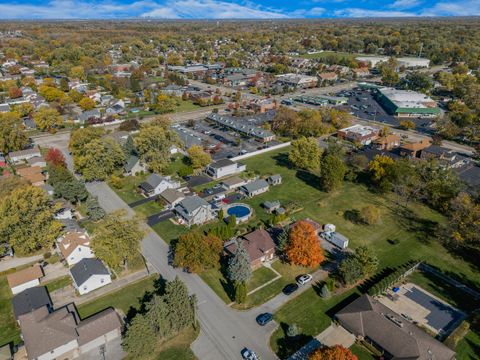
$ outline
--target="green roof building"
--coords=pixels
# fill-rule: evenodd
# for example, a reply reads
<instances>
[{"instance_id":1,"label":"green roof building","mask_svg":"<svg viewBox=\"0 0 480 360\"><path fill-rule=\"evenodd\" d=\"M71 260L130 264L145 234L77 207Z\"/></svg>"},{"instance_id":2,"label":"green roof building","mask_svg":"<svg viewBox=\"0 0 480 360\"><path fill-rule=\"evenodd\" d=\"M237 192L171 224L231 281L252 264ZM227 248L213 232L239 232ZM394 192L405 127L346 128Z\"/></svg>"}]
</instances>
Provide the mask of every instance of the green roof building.
<instances>
[{"instance_id":1,"label":"green roof building","mask_svg":"<svg viewBox=\"0 0 480 360\"><path fill-rule=\"evenodd\" d=\"M399 90L391 88L384 88L377 88L377 100L380 104L388 113L397 117L406 118L420 118L437 117L441 112L434 100L424 94L408 90Z\"/></svg>"}]
</instances>

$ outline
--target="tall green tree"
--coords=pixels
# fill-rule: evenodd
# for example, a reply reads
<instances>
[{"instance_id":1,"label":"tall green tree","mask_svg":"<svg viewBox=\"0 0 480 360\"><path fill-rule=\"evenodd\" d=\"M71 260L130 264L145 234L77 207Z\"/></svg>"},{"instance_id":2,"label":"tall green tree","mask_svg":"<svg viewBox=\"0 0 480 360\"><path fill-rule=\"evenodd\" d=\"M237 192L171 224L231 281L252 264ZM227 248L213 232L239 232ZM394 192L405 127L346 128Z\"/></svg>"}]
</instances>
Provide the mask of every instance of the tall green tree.
<instances>
[{"instance_id":1,"label":"tall green tree","mask_svg":"<svg viewBox=\"0 0 480 360\"><path fill-rule=\"evenodd\" d=\"M325 191L329 192L339 188L343 182L347 169L345 163L337 156L331 155L327 155L322 157L320 166L321 170L321 174L320 178L322 187Z\"/></svg>"},{"instance_id":2,"label":"tall green tree","mask_svg":"<svg viewBox=\"0 0 480 360\"><path fill-rule=\"evenodd\" d=\"M105 217L105 218L94 231L92 241L92 249L96 256L103 261L110 267L114 269L119 269L123 268L128 269L128 264L137 256L140 249L140 242L144 236L144 232L141 228L138 219L127 219L123 217L124 213L120 212L115 212Z\"/></svg>"},{"instance_id":3,"label":"tall green tree","mask_svg":"<svg viewBox=\"0 0 480 360\"><path fill-rule=\"evenodd\" d=\"M251 279L252 275L252 269L251 269L249 256L241 240L237 240L235 253L231 257L228 262L227 275L230 281L234 282L242 282L247 283Z\"/></svg>"},{"instance_id":4,"label":"tall green tree","mask_svg":"<svg viewBox=\"0 0 480 360\"><path fill-rule=\"evenodd\" d=\"M5 113L0 113L0 152L7 153L14 151L22 150L24 148L28 145L29 141L25 131L25 127L18 113L12 112L7 112Z\"/></svg>"},{"instance_id":5,"label":"tall green tree","mask_svg":"<svg viewBox=\"0 0 480 360\"><path fill-rule=\"evenodd\" d=\"M207 269L218 267L221 253L223 248L223 243L220 238L212 234L205 235L197 230L192 230L180 236L175 248L174 264L177 266L187 268L192 272L196 273L201 272Z\"/></svg>"},{"instance_id":6,"label":"tall green tree","mask_svg":"<svg viewBox=\"0 0 480 360\"><path fill-rule=\"evenodd\" d=\"M49 249L61 232L62 225L53 218L59 207L54 206L46 193L40 188L32 186L22 186L14 189L9 195L0 199L0 238L4 242L10 244L18 255L29 255L41 249Z\"/></svg>"},{"instance_id":7,"label":"tall green tree","mask_svg":"<svg viewBox=\"0 0 480 360\"><path fill-rule=\"evenodd\" d=\"M152 345L156 343L156 337L157 335L147 315L137 314L128 326L123 339L122 348L135 358L143 358L153 353L154 349Z\"/></svg>"},{"instance_id":8,"label":"tall green tree","mask_svg":"<svg viewBox=\"0 0 480 360\"><path fill-rule=\"evenodd\" d=\"M179 331L190 326L195 325L196 303L196 299L195 295L189 295L186 285L176 276L175 280L168 282L166 285L164 298L167 305L168 312L171 320L170 322L173 331Z\"/></svg>"},{"instance_id":9,"label":"tall green tree","mask_svg":"<svg viewBox=\"0 0 480 360\"><path fill-rule=\"evenodd\" d=\"M106 213L99 203L97 198L92 196L89 196L86 201L86 209L87 215L92 221L96 221L100 220L105 217Z\"/></svg>"},{"instance_id":10,"label":"tall green tree","mask_svg":"<svg viewBox=\"0 0 480 360\"><path fill-rule=\"evenodd\" d=\"M302 137L292 142L292 147L289 153L288 157L290 162L294 167L305 170L313 171L319 168L320 160L320 149L315 138L308 138Z\"/></svg>"}]
</instances>

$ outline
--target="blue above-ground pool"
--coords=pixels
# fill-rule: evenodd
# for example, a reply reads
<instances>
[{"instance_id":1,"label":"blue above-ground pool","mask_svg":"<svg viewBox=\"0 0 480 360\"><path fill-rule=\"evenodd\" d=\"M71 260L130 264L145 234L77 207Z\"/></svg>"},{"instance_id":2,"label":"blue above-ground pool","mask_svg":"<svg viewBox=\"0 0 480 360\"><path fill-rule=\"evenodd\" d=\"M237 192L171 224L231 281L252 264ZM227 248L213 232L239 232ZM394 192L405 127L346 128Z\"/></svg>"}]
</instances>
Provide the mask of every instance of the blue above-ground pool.
<instances>
[{"instance_id":1,"label":"blue above-ground pool","mask_svg":"<svg viewBox=\"0 0 480 360\"><path fill-rule=\"evenodd\" d=\"M228 208L227 213L230 216L236 216L236 218L240 218L239 219L244 217L250 215L251 211L247 206L241 205L235 205L233 206Z\"/></svg>"}]
</instances>

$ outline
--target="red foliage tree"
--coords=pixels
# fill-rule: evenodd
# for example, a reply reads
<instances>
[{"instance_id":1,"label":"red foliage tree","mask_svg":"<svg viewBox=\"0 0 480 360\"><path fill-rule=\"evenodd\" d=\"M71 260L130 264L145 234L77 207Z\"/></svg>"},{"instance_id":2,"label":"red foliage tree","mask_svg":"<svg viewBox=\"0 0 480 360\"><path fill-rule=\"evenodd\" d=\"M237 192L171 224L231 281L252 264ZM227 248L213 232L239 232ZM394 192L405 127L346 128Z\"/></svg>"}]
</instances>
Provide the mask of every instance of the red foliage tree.
<instances>
[{"instance_id":1,"label":"red foliage tree","mask_svg":"<svg viewBox=\"0 0 480 360\"><path fill-rule=\"evenodd\" d=\"M316 350L309 356L309 360L358 360L357 356L353 354L350 350L340 345L336 345L332 347L324 347Z\"/></svg>"},{"instance_id":2,"label":"red foliage tree","mask_svg":"<svg viewBox=\"0 0 480 360\"><path fill-rule=\"evenodd\" d=\"M299 265L311 267L317 267L325 258L323 250L320 245L320 242L313 226L309 223L305 221L298 221L291 229L289 235L289 242L286 249L286 254L290 262Z\"/></svg>"},{"instance_id":3,"label":"red foliage tree","mask_svg":"<svg viewBox=\"0 0 480 360\"><path fill-rule=\"evenodd\" d=\"M55 148L50 148L47 152L45 156L45 160L50 164L48 165L66 167L66 163L65 158L61 151L59 149Z\"/></svg>"},{"instance_id":4,"label":"red foliage tree","mask_svg":"<svg viewBox=\"0 0 480 360\"><path fill-rule=\"evenodd\" d=\"M22 97L23 94L21 90L17 87L11 87L8 89L9 97L12 99L14 99Z\"/></svg>"}]
</instances>

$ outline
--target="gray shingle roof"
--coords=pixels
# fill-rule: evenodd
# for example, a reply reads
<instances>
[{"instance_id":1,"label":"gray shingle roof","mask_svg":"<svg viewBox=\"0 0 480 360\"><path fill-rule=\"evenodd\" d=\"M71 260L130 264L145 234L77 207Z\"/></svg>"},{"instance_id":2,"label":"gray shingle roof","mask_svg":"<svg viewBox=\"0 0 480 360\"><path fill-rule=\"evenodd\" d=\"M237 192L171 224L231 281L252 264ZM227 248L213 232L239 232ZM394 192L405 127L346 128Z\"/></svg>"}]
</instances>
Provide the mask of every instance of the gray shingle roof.
<instances>
[{"instance_id":1,"label":"gray shingle roof","mask_svg":"<svg viewBox=\"0 0 480 360\"><path fill-rule=\"evenodd\" d=\"M20 316L42 307L47 306L52 307L53 305L51 301L47 290L45 286L38 287L33 287L25 290L18 294L13 297L12 301L14 314L17 320Z\"/></svg>"},{"instance_id":2,"label":"gray shingle roof","mask_svg":"<svg viewBox=\"0 0 480 360\"><path fill-rule=\"evenodd\" d=\"M243 186L242 188L243 188L249 193L254 192L261 189L270 187L269 186L269 184L263 179L258 179Z\"/></svg>"},{"instance_id":3,"label":"gray shingle roof","mask_svg":"<svg viewBox=\"0 0 480 360\"><path fill-rule=\"evenodd\" d=\"M137 156L133 155L131 155L124 166L124 170L127 172L130 172L137 163L139 160L139 158Z\"/></svg>"},{"instance_id":4,"label":"gray shingle roof","mask_svg":"<svg viewBox=\"0 0 480 360\"><path fill-rule=\"evenodd\" d=\"M209 165L209 167L217 169L235 164L236 164L235 162L229 159L221 159L219 160L214 162Z\"/></svg>"},{"instance_id":5,"label":"gray shingle roof","mask_svg":"<svg viewBox=\"0 0 480 360\"><path fill-rule=\"evenodd\" d=\"M175 208L180 207L182 208L189 214L196 210L197 209L202 206L209 206L208 202L201 198L195 195L193 196L189 196L182 200Z\"/></svg>"},{"instance_id":6,"label":"gray shingle roof","mask_svg":"<svg viewBox=\"0 0 480 360\"><path fill-rule=\"evenodd\" d=\"M146 180L146 181L141 184L140 187L146 191L153 191L162 181L166 179L166 178L161 176L157 174L151 174Z\"/></svg>"},{"instance_id":7,"label":"gray shingle roof","mask_svg":"<svg viewBox=\"0 0 480 360\"><path fill-rule=\"evenodd\" d=\"M91 276L96 275L110 275L108 270L99 259L85 258L73 266L70 270L72 276L77 286L80 286L88 280Z\"/></svg>"}]
</instances>

